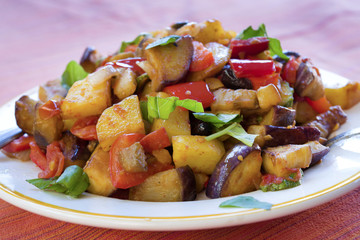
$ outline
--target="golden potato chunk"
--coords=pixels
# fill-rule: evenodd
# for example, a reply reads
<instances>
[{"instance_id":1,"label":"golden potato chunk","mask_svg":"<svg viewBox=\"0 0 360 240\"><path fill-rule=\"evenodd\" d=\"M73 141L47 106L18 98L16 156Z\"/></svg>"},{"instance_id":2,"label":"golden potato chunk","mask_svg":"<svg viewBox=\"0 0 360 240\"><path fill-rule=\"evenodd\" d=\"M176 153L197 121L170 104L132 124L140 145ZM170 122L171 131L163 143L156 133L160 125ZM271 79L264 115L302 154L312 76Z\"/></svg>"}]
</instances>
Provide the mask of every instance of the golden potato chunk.
<instances>
[{"instance_id":1,"label":"golden potato chunk","mask_svg":"<svg viewBox=\"0 0 360 240\"><path fill-rule=\"evenodd\" d=\"M217 139L209 141L206 140L204 136L198 136L191 135L187 136L176 136L172 137L173 151L173 161L176 168L188 165L192 168L195 173L211 174L215 168L216 165L225 153L225 149L223 143Z\"/></svg>"},{"instance_id":2,"label":"golden potato chunk","mask_svg":"<svg viewBox=\"0 0 360 240\"><path fill-rule=\"evenodd\" d=\"M120 102L104 110L100 117L96 126L96 129L99 142L104 151L108 151L113 143L119 135L129 133L145 133L144 125L139 104L139 99L135 94L126 98Z\"/></svg>"},{"instance_id":3,"label":"golden potato chunk","mask_svg":"<svg viewBox=\"0 0 360 240\"><path fill-rule=\"evenodd\" d=\"M63 119L84 118L89 116L100 115L105 109L111 105L111 96L110 85L111 87L110 79L115 76L119 76L119 72L111 66L106 66L87 76L85 79L75 82L69 90L67 95L63 101L61 108L63 116Z\"/></svg>"}]
</instances>

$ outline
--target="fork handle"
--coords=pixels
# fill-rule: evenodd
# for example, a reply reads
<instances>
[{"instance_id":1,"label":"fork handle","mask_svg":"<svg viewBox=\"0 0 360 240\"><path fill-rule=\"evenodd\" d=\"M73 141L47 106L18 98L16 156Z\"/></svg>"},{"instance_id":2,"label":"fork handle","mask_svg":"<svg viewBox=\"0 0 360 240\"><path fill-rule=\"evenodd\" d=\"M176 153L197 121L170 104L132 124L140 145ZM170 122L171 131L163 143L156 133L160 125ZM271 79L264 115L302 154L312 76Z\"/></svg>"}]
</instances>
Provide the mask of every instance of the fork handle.
<instances>
[{"instance_id":1,"label":"fork handle","mask_svg":"<svg viewBox=\"0 0 360 240\"><path fill-rule=\"evenodd\" d=\"M0 148L3 148L4 146L22 135L23 135L23 131L19 128L15 127L13 128L2 130L0 132Z\"/></svg>"}]
</instances>

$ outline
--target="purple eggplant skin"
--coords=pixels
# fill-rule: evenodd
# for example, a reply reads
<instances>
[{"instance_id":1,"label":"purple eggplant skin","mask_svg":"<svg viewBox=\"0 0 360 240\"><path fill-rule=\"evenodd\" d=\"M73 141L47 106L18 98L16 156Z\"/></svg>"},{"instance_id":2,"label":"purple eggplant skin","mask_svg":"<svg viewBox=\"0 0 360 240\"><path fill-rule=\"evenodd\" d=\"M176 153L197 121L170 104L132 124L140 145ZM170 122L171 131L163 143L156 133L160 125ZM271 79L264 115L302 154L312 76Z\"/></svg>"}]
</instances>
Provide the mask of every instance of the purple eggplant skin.
<instances>
[{"instance_id":1,"label":"purple eggplant skin","mask_svg":"<svg viewBox=\"0 0 360 240\"><path fill-rule=\"evenodd\" d=\"M318 115L315 120L314 120L304 125L314 127L320 130L320 137L324 138L328 138L331 133L339 126L346 122L347 118L347 116L340 106L332 106L328 111Z\"/></svg>"},{"instance_id":2,"label":"purple eggplant skin","mask_svg":"<svg viewBox=\"0 0 360 240\"><path fill-rule=\"evenodd\" d=\"M279 126L265 125L258 125L254 126L250 126L248 129L248 133L253 134L260 134L254 141L262 147L272 147L290 144L303 144L309 141L317 141L320 137L320 132L317 128L309 126L295 126L290 128L286 127Z\"/></svg>"},{"instance_id":3,"label":"purple eggplant skin","mask_svg":"<svg viewBox=\"0 0 360 240\"><path fill-rule=\"evenodd\" d=\"M187 165L186 166L178 168L176 170L182 183L183 188L182 193L183 201L192 201L196 199L197 194L196 187L196 183L195 176L192 169Z\"/></svg>"},{"instance_id":4,"label":"purple eggplant skin","mask_svg":"<svg viewBox=\"0 0 360 240\"><path fill-rule=\"evenodd\" d=\"M15 116L17 125L25 132L32 135L33 133L33 127L35 120L35 107L37 103L38 102L25 95L21 97L15 102Z\"/></svg>"},{"instance_id":5,"label":"purple eggplant skin","mask_svg":"<svg viewBox=\"0 0 360 240\"><path fill-rule=\"evenodd\" d=\"M295 84L294 89L297 94L302 97L308 97L312 100L317 100L324 96L325 91L320 74L319 73L310 63L311 62L301 62L297 71Z\"/></svg>"},{"instance_id":6,"label":"purple eggplant skin","mask_svg":"<svg viewBox=\"0 0 360 240\"><path fill-rule=\"evenodd\" d=\"M99 57L97 52L95 48L90 46L86 48L80 60L80 64L86 72L91 73L92 73L96 70L98 66L96 62L99 60Z\"/></svg>"},{"instance_id":7,"label":"purple eggplant skin","mask_svg":"<svg viewBox=\"0 0 360 240\"><path fill-rule=\"evenodd\" d=\"M84 140L81 139L72 134L70 131L66 131L63 135L62 140L63 144L62 149L65 159L65 166L76 165L83 167L88 159L90 158L91 154L91 153L87 147L88 145L88 141Z\"/></svg>"},{"instance_id":8,"label":"purple eggplant skin","mask_svg":"<svg viewBox=\"0 0 360 240\"><path fill-rule=\"evenodd\" d=\"M261 151L259 146L257 145L250 147L241 143L238 143L231 148L223 157L218 163L215 169L210 178L206 188L206 196L210 198L218 198L222 197L222 192L228 179L233 171L238 165L242 163L242 160L246 158L252 151Z\"/></svg>"},{"instance_id":9,"label":"purple eggplant skin","mask_svg":"<svg viewBox=\"0 0 360 240\"><path fill-rule=\"evenodd\" d=\"M293 125L293 124L295 120L296 112L294 109L289 108L278 105L274 105L271 109L264 117L261 123L259 124L264 125L283 126L288 127L286 126Z\"/></svg>"},{"instance_id":10,"label":"purple eggplant skin","mask_svg":"<svg viewBox=\"0 0 360 240\"><path fill-rule=\"evenodd\" d=\"M306 144L310 146L312 154L312 157L311 162L309 166L310 167L314 165L320 161L325 155L327 155L330 150L330 148L326 146L323 145L317 141L311 141L307 143Z\"/></svg>"}]
</instances>

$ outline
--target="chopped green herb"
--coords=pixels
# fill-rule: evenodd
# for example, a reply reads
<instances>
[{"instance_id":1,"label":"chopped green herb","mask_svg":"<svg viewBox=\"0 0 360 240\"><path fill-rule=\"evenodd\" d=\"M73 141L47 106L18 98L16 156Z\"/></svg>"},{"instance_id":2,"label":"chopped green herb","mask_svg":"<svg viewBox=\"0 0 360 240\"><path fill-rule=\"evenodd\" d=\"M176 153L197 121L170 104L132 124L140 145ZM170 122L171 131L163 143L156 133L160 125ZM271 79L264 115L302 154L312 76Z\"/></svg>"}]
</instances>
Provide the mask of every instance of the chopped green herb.
<instances>
[{"instance_id":1,"label":"chopped green herb","mask_svg":"<svg viewBox=\"0 0 360 240\"><path fill-rule=\"evenodd\" d=\"M197 112L199 113L193 113L194 117L202 121L210 123L214 125L215 127L220 128L227 124L233 123L236 122L240 122L242 121L242 117L238 114L218 114L216 115L212 113L201 113Z\"/></svg>"},{"instance_id":2,"label":"chopped green herb","mask_svg":"<svg viewBox=\"0 0 360 240\"><path fill-rule=\"evenodd\" d=\"M60 177L56 177L48 179L40 179L42 178L25 180L42 190L54 191L57 192L72 196L73 197L77 197L84 192L88 188L89 184L89 179L87 175L82 168L76 165L71 166L67 167Z\"/></svg>"},{"instance_id":3,"label":"chopped green herb","mask_svg":"<svg viewBox=\"0 0 360 240\"><path fill-rule=\"evenodd\" d=\"M159 46L164 46L169 44L174 43L179 39L181 38L180 36L176 35L172 35L159 39L152 43L147 46L146 49L148 49Z\"/></svg>"},{"instance_id":4,"label":"chopped green herb","mask_svg":"<svg viewBox=\"0 0 360 240\"><path fill-rule=\"evenodd\" d=\"M119 52L120 53L124 52L129 45L138 45L143 38L147 36L152 36L148 33L142 33L136 37L133 41L127 41L129 42L124 41L122 42Z\"/></svg>"},{"instance_id":5,"label":"chopped green herb","mask_svg":"<svg viewBox=\"0 0 360 240\"><path fill-rule=\"evenodd\" d=\"M241 33L236 36L237 39L248 39L254 37L267 37L269 40L269 47L270 53L272 56L276 55L280 57L285 60L287 60L290 58L284 54L279 40L275 38L270 38L267 33L266 28L264 24L261 24L257 30L253 29L251 25L247 28Z\"/></svg>"},{"instance_id":6,"label":"chopped green herb","mask_svg":"<svg viewBox=\"0 0 360 240\"><path fill-rule=\"evenodd\" d=\"M206 137L205 139L208 141L215 139L224 135L229 135L244 143L244 144L248 146L252 146L257 135L252 134L248 134L239 123L234 123L229 126L213 134Z\"/></svg>"},{"instance_id":7,"label":"chopped green herb","mask_svg":"<svg viewBox=\"0 0 360 240\"><path fill-rule=\"evenodd\" d=\"M71 60L67 65L65 70L62 75L62 79L61 84L67 89L69 89L76 81L84 79L88 74L83 68L83 67L76 62L77 61Z\"/></svg>"},{"instance_id":8,"label":"chopped green herb","mask_svg":"<svg viewBox=\"0 0 360 240\"><path fill-rule=\"evenodd\" d=\"M219 207L226 208L234 207L245 208L253 208L269 210L272 208L272 204L267 202L262 202L250 196L239 196L237 197L236 197L221 203L219 206Z\"/></svg>"},{"instance_id":9,"label":"chopped green herb","mask_svg":"<svg viewBox=\"0 0 360 240\"><path fill-rule=\"evenodd\" d=\"M194 112L203 112L204 110L201 102L196 102L198 101L190 99L178 100L180 99L176 97L172 97L164 98L158 97L148 96L148 100L146 104L147 106L147 113L142 109L143 116L148 115L143 118L149 120L156 118L164 119L168 119L171 112L173 112L177 106L180 106ZM145 103L142 103L143 107L145 106Z\"/></svg>"},{"instance_id":10,"label":"chopped green herb","mask_svg":"<svg viewBox=\"0 0 360 240\"><path fill-rule=\"evenodd\" d=\"M241 33L236 36L237 39L248 39L254 37L268 37L267 35L266 28L264 24L261 24L257 30L253 29L252 26L250 26L247 28Z\"/></svg>"},{"instance_id":11,"label":"chopped green herb","mask_svg":"<svg viewBox=\"0 0 360 240\"><path fill-rule=\"evenodd\" d=\"M274 183L266 185L260 185L260 189L264 192L271 191L277 191L292 188L300 185L302 183L299 181L291 181L284 179L280 184L276 184Z\"/></svg>"}]
</instances>

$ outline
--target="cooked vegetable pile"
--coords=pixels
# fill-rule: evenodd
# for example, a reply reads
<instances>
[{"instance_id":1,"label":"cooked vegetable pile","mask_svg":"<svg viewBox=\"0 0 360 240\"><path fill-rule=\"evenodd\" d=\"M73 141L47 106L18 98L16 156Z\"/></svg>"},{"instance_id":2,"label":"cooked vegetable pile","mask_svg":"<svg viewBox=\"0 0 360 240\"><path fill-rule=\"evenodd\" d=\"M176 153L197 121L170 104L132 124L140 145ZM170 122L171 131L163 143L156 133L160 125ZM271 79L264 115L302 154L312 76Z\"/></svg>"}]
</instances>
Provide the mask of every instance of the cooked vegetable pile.
<instances>
[{"instance_id":1,"label":"cooked vegetable pile","mask_svg":"<svg viewBox=\"0 0 360 240\"><path fill-rule=\"evenodd\" d=\"M116 53L104 57L91 47L86 48L80 62L70 61L60 79L50 81L39 87L39 101L24 95L16 101L15 112L17 124L25 134L2 149L9 156L33 161L39 168L38 178L27 181L42 189L56 191L76 197L85 191L100 195L142 201L185 201L194 200L199 192L205 191L209 199L235 195L257 190L274 191L300 186L304 170L319 162L329 152L329 148L323 145L329 135L343 124L347 117L343 110L351 107L360 100L360 85L355 82L338 82L331 86L322 81L319 70L313 65L310 59L298 53L282 50L279 40L269 37L263 24L256 29L249 27L239 34L224 29L218 20L209 20L201 23L178 22L162 30L149 33L142 33L132 41L124 41Z\"/></svg>"}]
</instances>

